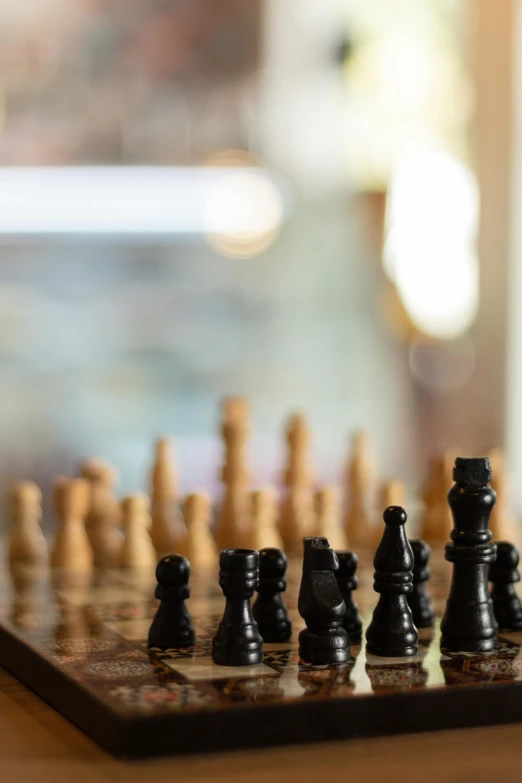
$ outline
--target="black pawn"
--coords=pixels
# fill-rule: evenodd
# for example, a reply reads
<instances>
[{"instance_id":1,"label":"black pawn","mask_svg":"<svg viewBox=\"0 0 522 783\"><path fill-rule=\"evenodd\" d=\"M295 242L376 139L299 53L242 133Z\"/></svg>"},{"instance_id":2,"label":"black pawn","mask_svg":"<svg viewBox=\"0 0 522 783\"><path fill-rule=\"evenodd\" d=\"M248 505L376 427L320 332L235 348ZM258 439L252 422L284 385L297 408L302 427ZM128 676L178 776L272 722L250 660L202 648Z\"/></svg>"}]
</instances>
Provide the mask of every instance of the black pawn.
<instances>
[{"instance_id":1,"label":"black pawn","mask_svg":"<svg viewBox=\"0 0 522 783\"><path fill-rule=\"evenodd\" d=\"M520 575L517 568L519 563L519 552L515 546L507 542L497 542L497 560L489 566L489 579L493 584L491 595L495 617L499 628L507 630L522 630L522 604L515 591L515 583L520 581Z\"/></svg>"},{"instance_id":2,"label":"black pawn","mask_svg":"<svg viewBox=\"0 0 522 783\"><path fill-rule=\"evenodd\" d=\"M264 642L285 642L291 637L292 627L281 593L285 591L287 585L285 577L287 566L287 557L281 550L274 548L264 548L259 551L259 584L257 590L258 596L253 606L253 615Z\"/></svg>"},{"instance_id":3,"label":"black pawn","mask_svg":"<svg viewBox=\"0 0 522 783\"><path fill-rule=\"evenodd\" d=\"M373 613L372 620L366 632L366 651L371 654L387 657L408 657L416 654L418 637L406 596L412 589L413 554L405 533L404 526L407 519L406 511L401 506L390 506L384 512L383 517L385 524L384 532L374 558L374 590L381 594Z\"/></svg>"},{"instance_id":4,"label":"black pawn","mask_svg":"<svg viewBox=\"0 0 522 783\"><path fill-rule=\"evenodd\" d=\"M488 483L491 478L491 466L488 458L471 458L457 457L453 471L454 484L447 494L455 525L451 534L452 541L445 545L445 558L453 564L453 573L449 596L441 626L441 647L452 651L475 652L487 652L497 648L497 635L498 627L494 616L492 603L488 590L488 566L496 560L496 547L491 542L491 533L488 529L489 518L496 499L495 493Z\"/></svg>"},{"instance_id":5,"label":"black pawn","mask_svg":"<svg viewBox=\"0 0 522 783\"><path fill-rule=\"evenodd\" d=\"M157 586L155 592L155 597L161 601L149 630L148 647L156 647L163 650L189 647L195 643L195 634L190 615L185 605L185 601L190 595L189 581L190 573L189 560L179 555L174 554L163 557L159 562L156 569Z\"/></svg>"},{"instance_id":6,"label":"black pawn","mask_svg":"<svg viewBox=\"0 0 522 783\"><path fill-rule=\"evenodd\" d=\"M346 607L335 577L335 572L339 566L338 560L327 539L322 537L304 537L304 548L303 571L298 600L298 611L308 626L299 633L299 656L302 661L314 665L324 665L348 662L350 657L349 638L347 632L341 627Z\"/></svg>"},{"instance_id":7,"label":"black pawn","mask_svg":"<svg viewBox=\"0 0 522 783\"><path fill-rule=\"evenodd\" d=\"M339 567L335 574L341 593L346 605L346 609L342 623L342 627L347 631L351 642L360 642L362 634L362 621L355 603L352 596L352 591L356 590L358 586L358 580L356 576L356 572L358 560L355 552L343 551L336 551Z\"/></svg>"},{"instance_id":8,"label":"black pawn","mask_svg":"<svg viewBox=\"0 0 522 783\"><path fill-rule=\"evenodd\" d=\"M215 663L224 666L246 666L261 663L263 659L263 641L253 616L250 601L259 580L259 555L257 551L244 549L225 549L220 552L220 567L219 582L226 599L225 611L217 632L212 641L212 658Z\"/></svg>"},{"instance_id":9,"label":"black pawn","mask_svg":"<svg viewBox=\"0 0 522 783\"><path fill-rule=\"evenodd\" d=\"M430 599L425 588L425 583L430 579L430 571L428 566L431 549L425 541L419 540L410 540L410 544L413 554L414 561L413 570L413 590L407 595L407 599L411 612L414 625L418 628L428 628L433 626L435 615Z\"/></svg>"}]
</instances>

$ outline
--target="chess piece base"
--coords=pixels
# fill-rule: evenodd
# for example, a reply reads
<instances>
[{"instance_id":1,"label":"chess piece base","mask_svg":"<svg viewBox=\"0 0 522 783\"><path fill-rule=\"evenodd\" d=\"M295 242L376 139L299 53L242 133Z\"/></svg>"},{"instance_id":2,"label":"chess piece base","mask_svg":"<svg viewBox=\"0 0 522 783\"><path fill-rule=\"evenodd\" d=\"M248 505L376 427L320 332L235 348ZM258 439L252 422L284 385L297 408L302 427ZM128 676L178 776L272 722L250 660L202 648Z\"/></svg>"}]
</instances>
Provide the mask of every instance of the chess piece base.
<instances>
[{"instance_id":1,"label":"chess piece base","mask_svg":"<svg viewBox=\"0 0 522 783\"><path fill-rule=\"evenodd\" d=\"M350 658L349 640L348 635L344 629L337 629L335 633L322 635L316 633L306 628L299 633L299 656L303 662L313 665L324 665L347 662Z\"/></svg>"}]
</instances>

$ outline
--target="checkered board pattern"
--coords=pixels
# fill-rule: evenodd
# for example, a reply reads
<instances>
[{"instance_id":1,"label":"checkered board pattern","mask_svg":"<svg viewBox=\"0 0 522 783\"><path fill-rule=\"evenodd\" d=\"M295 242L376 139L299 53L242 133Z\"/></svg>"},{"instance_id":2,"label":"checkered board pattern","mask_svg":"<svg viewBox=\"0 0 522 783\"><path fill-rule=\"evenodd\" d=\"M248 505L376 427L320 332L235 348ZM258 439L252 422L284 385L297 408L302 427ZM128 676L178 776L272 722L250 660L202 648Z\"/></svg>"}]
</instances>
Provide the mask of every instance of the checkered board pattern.
<instances>
[{"instance_id":1,"label":"checkered board pattern","mask_svg":"<svg viewBox=\"0 0 522 783\"><path fill-rule=\"evenodd\" d=\"M84 575L59 572L40 572L21 567L6 572L0 586L0 662L51 704L110 751L127 756L143 756L317 740L522 720L522 633L501 634L499 651L486 655L440 653L438 621L434 629L421 631L418 656L407 659L388 659L367 655L361 646L352 646L350 662L338 666L310 667L299 661L297 636L304 623L296 611L301 563L290 561L285 598L295 630L289 643L265 644L263 663L249 667L220 667L211 661L211 643L225 605L216 573L193 573L188 607L196 629L196 644L192 648L162 651L147 648L147 633L158 603L154 596L155 580L152 571L115 570ZM366 628L377 597L372 588L371 556L361 553L359 570L360 588L355 595ZM449 565L435 552L429 589L440 615L449 584Z\"/></svg>"}]
</instances>

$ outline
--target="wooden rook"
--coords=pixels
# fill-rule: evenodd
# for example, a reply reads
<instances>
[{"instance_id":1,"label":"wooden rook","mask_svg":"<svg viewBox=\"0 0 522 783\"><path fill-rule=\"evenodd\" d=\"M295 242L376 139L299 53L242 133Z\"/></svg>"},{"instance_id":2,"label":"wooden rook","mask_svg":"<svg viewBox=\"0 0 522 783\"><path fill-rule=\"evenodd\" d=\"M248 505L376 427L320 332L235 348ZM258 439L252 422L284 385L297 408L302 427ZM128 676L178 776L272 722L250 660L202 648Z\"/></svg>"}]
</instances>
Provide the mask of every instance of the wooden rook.
<instances>
[{"instance_id":1,"label":"wooden rook","mask_svg":"<svg viewBox=\"0 0 522 783\"><path fill-rule=\"evenodd\" d=\"M339 568L335 573L336 579L346 606L344 617L342 623L343 628L347 631L351 643L360 643L362 634L362 621L352 595L353 591L357 589L358 585L358 580L356 574L358 559L354 552L337 550L336 553L339 564Z\"/></svg>"},{"instance_id":2,"label":"wooden rook","mask_svg":"<svg viewBox=\"0 0 522 783\"><path fill-rule=\"evenodd\" d=\"M161 601L150 628L148 639L148 646L165 650L191 647L195 642L195 633L191 618L185 603L190 594L189 580L190 576L190 566L187 559L176 554L163 557L159 562L156 569L157 586L155 592L155 597Z\"/></svg>"},{"instance_id":3,"label":"wooden rook","mask_svg":"<svg viewBox=\"0 0 522 783\"><path fill-rule=\"evenodd\" d=\"M253 606L253 616L257 623L259 631L265 643L288 641L292 632L292 625L281 594L286 590L287 584L285 577L287 566L287 559L285 554L277 548L264 548L259 551L259 584L257 588L258 596Z\"/></svg>"},{"instance_id":4,"label":"wooden rook","mask_svg":"<svg viewBox=\"0 0 522 783\"><path fill-rule=\"evenodd\" d=\"M489 580L493 585L491 595L495 617L500 629L516 631L522 630L522 604L515 591L515 584L521 579L518 571L519 553L516 547L508 542L502 541L497 543L497 557L496 562L491 563L489 567Z\"/></svg>"},{"instance_id":5,"label":"wooden rook","mask_svg":"<svg viewBox=\"0 0 522 783\"><path fill-rule=\"evenodd\" d=\"M423 628L432 627L434 622L435 614L430 598L426 590L425 585L430 577L430 571L428 565L431 551L429 545L425 542L418 539L414 539L409 541L413 554L414 561L413 570L413 590L407 595L407 600L411 610L414 624L417 628Z\"/></svg>"},{"instance_id":6,"label":"wooden rook","mask_svg":"<svg viewBox=\"0 0 522 783\"><path fill-rule=\"evenodd\" d=\"M491 474L490 460L486 457L474 458L457 457L453 471L454 484L447 495L454 519L454 527L451 533L451 541L445 546L445 558L453 564L453 573L449 596L441 626L441 647L452 651L475 652L486 652L496 649L498 628L494 615L492 602L488 590L488 566L496 560L496 546L491 543L491 533L488 528L489 517L495 501L495 493L489 485Z\"/></svg>"},{"instance_id":7,"label":"wooden rook","mask_svg":"<svg viewBox=\"0 0 522 783\"><path fill-rule=\"evenodd\" d=\"M384 512L385 529L374 559L374 590L381 594L374 610L371 622L366 632L366 651L371 654L386 657L408 657L416 654L418 637L407 600L407 594L411 592L413 579L413 554L405 533L404 526L407 520L406 510L399 506L390 506Z\"/></svg>"},{"instance_id":8,"label":"wooden rook","mask_svg":"<svg viewBox=\"0 0 522 783\"><path fill-rule=\"evenodd\" d=\"M305 663L313 665L339 664L348 661L350 657L349 637L342 624L347 609L337 582L335 573L339 567L339 562L336 554L331 548L327 539L323 537L304 537L304 547L303 570L298 600L298 610L307 625L299 634L299 657Z\"/></svg>"},{"instance_id":9,"label":"wooden rook","mask_svg":"<svg viewBox=\"0 0 522 783\"><path fill-rule=\"evenodd\" d=\"M250 601L259 581L259 552L245 549L226 549L220 552L220 567L219 582L226 599L225 611L217 632L212 641L212 658L214 663L224 666L247 666L261 663L263 659L263 641L253 616Z\"/></svg>"}]
</instances>

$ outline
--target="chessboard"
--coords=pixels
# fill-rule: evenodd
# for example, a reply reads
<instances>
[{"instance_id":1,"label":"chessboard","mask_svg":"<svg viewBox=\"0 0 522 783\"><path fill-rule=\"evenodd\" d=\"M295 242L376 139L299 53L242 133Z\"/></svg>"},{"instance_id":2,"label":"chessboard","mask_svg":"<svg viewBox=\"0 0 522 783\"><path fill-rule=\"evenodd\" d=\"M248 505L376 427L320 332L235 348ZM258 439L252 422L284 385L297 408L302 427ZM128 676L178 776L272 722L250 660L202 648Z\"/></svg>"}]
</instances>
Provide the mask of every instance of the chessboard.
<instances>
[{"instance_id":1,"label":"chessboard","mask_svg":"<svg viewBox=\"0 0 522 783\"><path fill-rule=\"evenodd\" d=\"M216 570L192 571L191 596L187 603L197 633L194 647L172 650L147 649L147 633L159 602L154 598L155 579L153 569L142 568L105 570L96 569L88 575L52 569L44 572L18 564L5 570L0 586L0 663L109 752L126 757L178 754L330 740L522 721L522 633L501 633L498 651L489 654L441 653L439 625L420 631L418 655L407 659L379 658L366 654L364 647L352 645L350 661L338 666L308 666L299 661L297 636L304 623L297 612L297 597L301 573L301 559L290 559L285 599L293 624L293 636L287 643L265 644L262 664L236 668L213 664L210 645L225 606ZM359 588L355 595L364 624L363 635L378 597L373 590L372 553L359 552ZM440 551L434 550L431 563L432 576L427 586L440 619L448 591L450 570Z\"/></svg>"}]
</instances>

